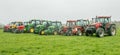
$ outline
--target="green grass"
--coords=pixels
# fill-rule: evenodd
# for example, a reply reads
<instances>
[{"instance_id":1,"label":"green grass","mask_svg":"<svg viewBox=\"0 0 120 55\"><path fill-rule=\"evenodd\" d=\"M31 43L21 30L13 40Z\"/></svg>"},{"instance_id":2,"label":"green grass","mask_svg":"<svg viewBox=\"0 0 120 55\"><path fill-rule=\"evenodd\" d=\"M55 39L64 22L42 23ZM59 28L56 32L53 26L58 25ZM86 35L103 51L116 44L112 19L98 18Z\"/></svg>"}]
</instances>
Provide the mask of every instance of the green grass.
<instances>
[{"instance_id":1,"label":"green grass","mask_svg":"<svg viewBox=\"0 0 120 55\"><path fill-rule=\"evenodd\" d=\"M57 36L52 35L48 36L42 35L41 36L36 34L28 33L19 34L7 33L1 31L3 30L0 30L0 55L120 55L120 30L119 33L118 31L116 36L108 36L101 38L95 37L94 35L94 37L78 36L65 36L55 35Z\"/></svg>"}]
</instances>

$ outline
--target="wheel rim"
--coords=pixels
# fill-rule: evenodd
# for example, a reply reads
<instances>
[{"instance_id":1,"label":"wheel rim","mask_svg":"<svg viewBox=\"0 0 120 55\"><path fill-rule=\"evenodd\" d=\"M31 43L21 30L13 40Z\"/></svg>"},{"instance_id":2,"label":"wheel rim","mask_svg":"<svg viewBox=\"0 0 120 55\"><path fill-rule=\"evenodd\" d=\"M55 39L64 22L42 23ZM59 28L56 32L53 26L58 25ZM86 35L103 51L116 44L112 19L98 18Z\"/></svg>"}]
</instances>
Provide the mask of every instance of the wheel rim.
<instances>
[{"instance_id":1,"label":"wheel rim","mask_svg":"<svg viewBox=\"0 0 120 55\"><path fill-rule=\"evenodd\" d=\"M30 32L34 32L34 29L30 29Z\"/></svg>"},{"instance_id":2,"label":"wheel rim","mask_svg":"<svg viewBox=\"0 0 120 55\"><path fill-rule=\"evenodd\" d=\"M78 35L81 36L83 34L79 31L78 30Z\"/></svg>"},{"instance_id":3,"label":"wheel rim","mask_svg":"<svg viewBox=\"0 0 120 55\"><path fill-rule=\"evenodd\" d=\"M54 32L54 35L57 35L57 32Z\"/></svg>"},{"instance_id":4,"label":"wheel rim","mask_svg":"<svg viewBox=\"0 0 120 55\"><path fill-rule=\"evenodd\" d=\"M102 29L99 33L99 36L102 37L104 36L104 31Z\"/></svg>"},{"instance_id":5,"label":"wheel rim","mask_svg":"<svg viewBox=\"0 0 120 55\"><path fill-rule=\"evenodd\" d=\"M114 28L113 28L111 32L112 32L112 35L115 35L115 31L116 32Z\"/></svg>"},{"instance_id":6,"label":"wheel rim","mask_svg":"<svg viewBox=\"0 0 120 55\"><path fill-rule=\"evenodd\" d=\"M42 31L41 33L43 36L44 32L44 31Z\"/></svg>"}]
</instances>

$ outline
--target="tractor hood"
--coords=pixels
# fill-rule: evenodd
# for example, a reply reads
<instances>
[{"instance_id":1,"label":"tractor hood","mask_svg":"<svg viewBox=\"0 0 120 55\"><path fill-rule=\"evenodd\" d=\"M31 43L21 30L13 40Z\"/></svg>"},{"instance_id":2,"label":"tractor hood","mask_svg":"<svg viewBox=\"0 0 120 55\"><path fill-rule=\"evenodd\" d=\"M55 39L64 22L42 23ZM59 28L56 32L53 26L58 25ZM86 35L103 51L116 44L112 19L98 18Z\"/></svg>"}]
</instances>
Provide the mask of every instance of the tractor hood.
<instances>
[{"instance_id":1,"label":"tractor hood","mask_svg":"<svg viewBox=\"0 0 120 55\"><path fill-rule=\"evenodd\" d=\"M49 26L48 29L50 28L51 29L56 27L54 26Z\"/></svg>"},{"instance_id":2,"label":"tractor hood","mask_svg":"<svg viewBox=\"0 0 120 55\"><path fill-rule=\"evenodd\" d=\"M64 29L65 27L65 29L69 27L67 26L63 26Z\"/></svg>"},{"instance_id":3,"label":"tractor hood","mask_svg":"<svg viewBox=\"0 0 120 55\"><path fill-rule=\"evenodd\" d=\"M89 26L89 27L93 27L98 28L101 26L102 26L102 24L97 22L95 23L94 23L90 25Z\"/></svg>"}]
</instances>

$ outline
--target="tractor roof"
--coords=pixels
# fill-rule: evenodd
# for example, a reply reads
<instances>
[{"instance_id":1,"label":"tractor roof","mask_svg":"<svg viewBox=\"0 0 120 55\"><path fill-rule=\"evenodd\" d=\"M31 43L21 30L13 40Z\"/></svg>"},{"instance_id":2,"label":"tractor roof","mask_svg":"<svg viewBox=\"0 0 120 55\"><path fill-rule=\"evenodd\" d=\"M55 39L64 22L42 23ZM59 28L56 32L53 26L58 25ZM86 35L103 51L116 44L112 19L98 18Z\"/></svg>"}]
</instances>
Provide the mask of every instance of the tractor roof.
<instances>
[{"instance_id":1,"label":"tractor roof","mask_svg":"<svg viewBox=\"0 0 120 55\"><path fill-rule=\"evenodd\" d=\"M78 20L67 20L67 22L76 22Z\"/></svg>"},{"instance_id":2,"label":"tractor roof","mask_svg":"<svg viewBox=\"0 0 120 55\"><path fill-rule=\"evenodd\" d=\"M96 16L96 18L111 18L111 16Z\"/></svg>"},{"instance_id":3,"label":"tractor roof","mask_svg":"<svg viewBox=\"0 0 120 55\"><path fill-rule=\"evenodd\" d=\"M51 21L54 23L62 23L59 21Z\"/></svg>"},{"instance_id":4,"label":"tractor roof","mask_svg":"<svg viewBox=\"0 0 120 55\"><path fill-rule=\"evenodd\" d=\"M82 21L80 20L87 21L88 21L88 19L80 19L76 21Z\"/></svg>"}]
</instances>

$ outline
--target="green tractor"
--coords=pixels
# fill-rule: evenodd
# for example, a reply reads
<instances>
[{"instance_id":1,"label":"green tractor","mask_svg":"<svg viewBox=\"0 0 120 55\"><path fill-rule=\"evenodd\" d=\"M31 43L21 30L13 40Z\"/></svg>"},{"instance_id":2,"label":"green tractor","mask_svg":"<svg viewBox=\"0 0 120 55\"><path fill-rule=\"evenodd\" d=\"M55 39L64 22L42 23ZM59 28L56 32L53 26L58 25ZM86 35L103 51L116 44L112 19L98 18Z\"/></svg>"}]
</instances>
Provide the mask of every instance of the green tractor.
<instances>
[{"instance_id":1,"label":"green tractor","mask_svg":"<svg viewBox=\"0 0 120 55\"><path fill-rule=\"evenodd\" d=\"M48 21L44 20L43 22L42 20L42 24L36 26L34 32L36 34L44 35L44 30L48 28L50 25L51 27L51 21Z\"/></svg>"},{"instance_id":2,"label":"green tractor","mask_svg":"<svg viewBox=\"0 0 120 55\"><path fill-rule=\"evenodd\" d=\"M24 32L33 33L36 26L40 24L41 24L41 20L30 20L28 24L28 26L27 24L24 30Z\"/></svg>"},{"instance_id":3,"label":"green tractor","mask_svg":"<svg viewBox=\"0 0 120 55\"><path fill-rule=\"evenodd\" d=\"M97 37L104 37L105 33L106 34L110 36L114 36L116 33L116 25L115 24L111 22L111 16L96 16L96 18L94 18L95 21L96 22L90 25L86 28L86 36L93 35L95 33Z\"/></svg>"},{"instance_id":4,"label":"green tractor","mask_svg":"<svg viewBox=\"0 0 120 55\"><path fill-rule=\"evenodd\" d=\"M29 24L29 22L25 22L23 23L25 27L24 29L24 32L27 32Z\"/></svg>"},{"instance_id":5,"label":"green tractor","mask_svg":"<svg viewBox=\"0 0 120 55\"><path fill-rule=\"evenodd\" d=\"M60 31L62 27L62 23L59 21L53 21L51 26L48 27L45 31L45 33L46 35L51 34L55 35L60 34Z\"/></svg>"}]
</instances>

